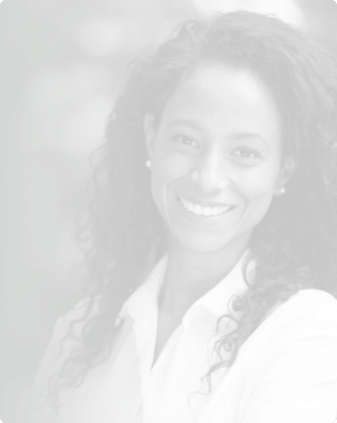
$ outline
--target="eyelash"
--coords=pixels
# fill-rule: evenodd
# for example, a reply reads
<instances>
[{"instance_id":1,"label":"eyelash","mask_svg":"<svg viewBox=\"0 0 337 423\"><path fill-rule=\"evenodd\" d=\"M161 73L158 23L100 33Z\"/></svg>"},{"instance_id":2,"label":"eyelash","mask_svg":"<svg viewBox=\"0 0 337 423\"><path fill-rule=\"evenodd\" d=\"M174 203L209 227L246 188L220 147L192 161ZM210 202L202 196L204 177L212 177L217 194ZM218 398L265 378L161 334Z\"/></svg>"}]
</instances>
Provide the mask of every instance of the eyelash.
<instances>
[{"instance_id":1,"label":"eyelash","mask_svg":"<svg viewBox=\"0 0 337 423\"><path fill-rule=\"evenodd\" d=\"M235 151L234 156L239 159L241 159L244 161L254 160L261 159L261 156L257 151L247 147L238 147ZM177 134L179 135L172 136L173 141L174 141L183 146L186 147L198 148L199 146L198 142L192 137L187 135L181 134ZM239 152L248 153L249 155L248 157L242 154L238 154Z\"/></svg>"},{"instance_id":2,"label":"eyelash","mask_svg":"<svg viewBox=\"0 0 337 423\"><path fill-rule=\"evenodd\" d=\"M261 158L261 155L257 152L256 151L249 148L243 147L239 147L241 148L236 149L236 152L241 152L239 151L246 153L248 152L251 155L248 157L246 157L242 155L238 155L239 158L246 159L257 159ZM253 153L253 157L251 156Z\"/></svg>"},{"instance_id":3,"label":"eyelash","mask_svg":"<svg viewBox=\"0 0 337 423\"><path fill-rule=\"evenodd\" d=\"M177 142L182 145L187 146L198 147L198 145L194 138L186 135L179 134L172 137L172 139L176 142ZM183 142L184 140L186 141L190 141L187 143ZM193 143L196 145L192 146L192 144Z\"/></svg>"}]
</instances>

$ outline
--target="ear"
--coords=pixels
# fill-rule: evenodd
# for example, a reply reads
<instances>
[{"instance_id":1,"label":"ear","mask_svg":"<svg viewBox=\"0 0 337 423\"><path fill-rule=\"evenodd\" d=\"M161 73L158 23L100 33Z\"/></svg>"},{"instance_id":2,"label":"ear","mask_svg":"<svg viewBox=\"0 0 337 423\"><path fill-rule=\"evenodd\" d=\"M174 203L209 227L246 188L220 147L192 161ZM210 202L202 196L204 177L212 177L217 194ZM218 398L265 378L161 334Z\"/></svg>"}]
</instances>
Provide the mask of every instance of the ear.
<instances>
[{"instance_id":1,"label":"ear","mask_svg":"<svg viewBox=\"0 0 337 423\"><path fill-rule=\"evenodd\" d=\"M284 160L276 186L275 191L275 195L280 195L282 189L284 189L294 173L297 167L296 160L292 157L288 157L284 159Z\"/></svg>"},{"instance_id":2,"label":"ear","mask_svg":"<svg viewBox=\"0 0 337 423\"><path fill-rule=\"evenodd\" d=\"M154 146L156 131L154 125L154 117L151 113L147 113L144 118L143 127L145 139L146 147L149 159L151 159L153 154Z\"/></svg>"}]
</instances>

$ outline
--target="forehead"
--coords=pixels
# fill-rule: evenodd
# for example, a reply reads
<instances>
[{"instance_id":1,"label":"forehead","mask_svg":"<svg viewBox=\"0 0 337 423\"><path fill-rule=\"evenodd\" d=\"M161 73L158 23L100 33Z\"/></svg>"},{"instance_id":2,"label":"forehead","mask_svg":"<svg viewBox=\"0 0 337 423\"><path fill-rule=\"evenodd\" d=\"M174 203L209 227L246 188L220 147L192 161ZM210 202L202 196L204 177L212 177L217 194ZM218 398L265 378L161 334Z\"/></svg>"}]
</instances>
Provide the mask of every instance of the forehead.
<instances>
[{"instance_id":1,"label":"forehead","mask_svg":"<svg viewBox=\"0 0 337 423\"><path fill-rule=\"evenodd\" d=\"M280 124L277 107L273 98L267 87L249 71L232 69L218 64L207 64L198 68L184 77L164 108L162 119L167 123L171 119L177 118L196 119L200 124L211 125L218 124L224 127L247 126L251 129L264 127L265 130L278 131Z\"/></svg>"}]
</instances>

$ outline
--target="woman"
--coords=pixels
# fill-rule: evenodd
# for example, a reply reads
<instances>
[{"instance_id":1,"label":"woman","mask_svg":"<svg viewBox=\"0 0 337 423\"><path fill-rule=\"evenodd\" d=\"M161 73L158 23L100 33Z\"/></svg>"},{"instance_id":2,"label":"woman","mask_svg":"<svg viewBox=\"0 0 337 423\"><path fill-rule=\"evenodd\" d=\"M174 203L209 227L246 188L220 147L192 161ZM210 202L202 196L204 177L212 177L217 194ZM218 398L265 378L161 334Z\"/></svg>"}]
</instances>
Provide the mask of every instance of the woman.
<instances>
[{"instance_id":1,"label":"woman","mask_svg":"<svg viewBox=\"0 0 337 423\"><path fill-rule=\"evenodd\" d=\"M336 61L297 30L275 18L247 12L237 12L183 25L177 36L163 44L153 56L140 62L134 67L109 123L103 158L96 171L96 182L101 186L92 210L92 218L83 232L90 281L88 298L57 323L54 335L38 374L36 388L39 393L47 392L54 401L56 421L77 423L96 422L164 422L199 423L334 422L337 410L337 312L336 291L337 269L336 183L337 129L336 106L337 96ZM51 412L46 405L39 410L45 423Z\"/></svg>"}]
</instances>

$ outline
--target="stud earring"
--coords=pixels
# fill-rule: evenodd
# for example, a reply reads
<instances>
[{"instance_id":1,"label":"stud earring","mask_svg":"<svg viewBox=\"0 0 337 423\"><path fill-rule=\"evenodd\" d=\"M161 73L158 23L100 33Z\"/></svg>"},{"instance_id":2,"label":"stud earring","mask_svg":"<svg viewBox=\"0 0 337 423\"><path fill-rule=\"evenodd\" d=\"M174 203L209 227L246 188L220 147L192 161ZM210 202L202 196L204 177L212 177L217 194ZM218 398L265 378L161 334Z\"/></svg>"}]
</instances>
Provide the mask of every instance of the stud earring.
<instances>
[{"instance_id":1,"label":"stud earring","mask_svg":"<svg viewBox=\"0 0 337 423\"><path fill-rule=\"evenodd\" d=\"M151 168L151 162L152 161L148 160L145 162L145 166L149 169Z\"/></svg>"}]
</instances>

